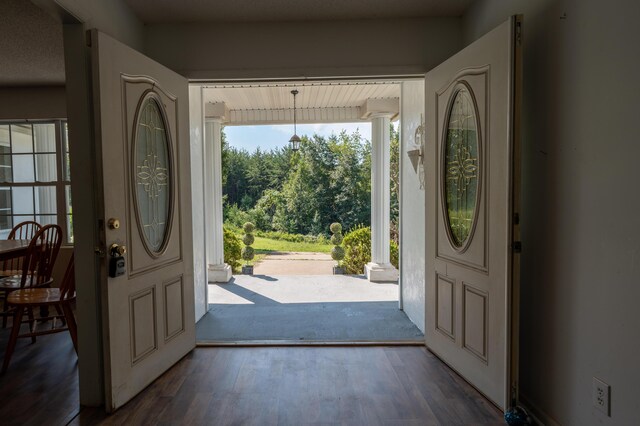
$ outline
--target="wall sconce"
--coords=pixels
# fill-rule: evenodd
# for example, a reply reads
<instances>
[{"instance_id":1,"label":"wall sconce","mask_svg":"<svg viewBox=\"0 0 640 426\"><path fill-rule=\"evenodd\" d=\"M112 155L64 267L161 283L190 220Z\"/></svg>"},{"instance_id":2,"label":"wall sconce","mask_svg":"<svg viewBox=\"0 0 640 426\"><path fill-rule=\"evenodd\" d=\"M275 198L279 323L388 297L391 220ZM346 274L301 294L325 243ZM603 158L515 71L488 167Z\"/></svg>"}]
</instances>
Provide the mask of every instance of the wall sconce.
<instances>
[{"instance_id":1,"label":"wall sconce","mask_svg":"<svg viewBox=\"0 0 640 426\"><path fill-rule=\"evenodd\" d=\"M407 154L415 171L418 176L420 186L418 187L423 191L425 182L424 161L424 136L425 132L423 115L421 113L420 123L416 129L414 135L414 143L415 148L407 151Z\"/></svg>"}]
</instances>

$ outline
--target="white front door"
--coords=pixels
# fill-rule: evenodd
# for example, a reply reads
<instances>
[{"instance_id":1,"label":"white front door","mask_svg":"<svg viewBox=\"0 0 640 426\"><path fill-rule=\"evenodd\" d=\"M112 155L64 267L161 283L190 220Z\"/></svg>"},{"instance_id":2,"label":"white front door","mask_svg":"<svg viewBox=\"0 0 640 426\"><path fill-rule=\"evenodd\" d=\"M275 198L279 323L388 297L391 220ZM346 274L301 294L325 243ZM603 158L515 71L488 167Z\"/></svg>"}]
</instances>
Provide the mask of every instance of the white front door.
<instances>
[{"instance_id":1,"label":"white front door","mask_svg":"<svg viewBox=\"0 0 640 426\"><path fill-rule=\"evenodd\" d=\"M514 158L517 146L514 127L514 100L517 95L516 60L519 56L519 18L514 17L426 74L426 123L427 135L426 158L426 260L427 304L426 345L437 355L501 408L506 409L510 402L512 357L515 353L511 334L513 283L517 281L517 265L513 263L514 243L517 233L517 207L514 203L514 183L518 181Z\"/></svg>"},{"instance_id":2,"label":"white front door","mask_svg":"<svg viewBox=\"0 0 640 426\"><path fill-rule=\"evenodd\" d=\"M103 287L103 315L106 410L113 411L128 401L195 347L193 263L190 189L188 87L186 79L104 34L92 30L91 41L95 126L98 145L98 163L103 168L97 172L102 179L104 210L103 242L106 250ZM114 244L127 249L122 259L116 259L109 248ZM109 267L120 260L121 275L111 274Z\"/></svg>"}]
</instances>

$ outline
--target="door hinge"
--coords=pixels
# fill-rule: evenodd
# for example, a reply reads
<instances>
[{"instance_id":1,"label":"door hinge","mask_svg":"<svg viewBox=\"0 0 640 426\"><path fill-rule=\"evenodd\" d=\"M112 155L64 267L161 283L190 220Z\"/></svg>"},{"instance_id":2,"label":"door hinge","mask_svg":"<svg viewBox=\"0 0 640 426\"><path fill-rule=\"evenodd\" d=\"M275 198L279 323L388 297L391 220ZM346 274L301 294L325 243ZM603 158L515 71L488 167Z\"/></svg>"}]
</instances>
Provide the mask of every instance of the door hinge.
<instances>
[{"instance_id":1,"label":"door hinge","mask_svg":"<svg viewBox=\"0 0 640 426\"><path fill-rule=\"evenodd\" d=\"M514 213L513 220L514 225L518 225L520 224L520 220L519 213Z\"/></svg>"},{"instance_id":2,"label":"door hinge","mask_svg":"<svg viewBox=\"0 0 640 426\"><path fill-rule=\"evenodd\" d=\"M87 30L85 33L85 42L87 47L91 47L92 45L91 34L91 30Z\"/></svg>"},{"instance_id":3,"label":"door hinge","mask_svg":"<svg viewBox=\"0 0 640 426\"><path fill-rule=\"evenodd\" d=\"M516 22L516 26L515 30L516 34L516 41L519 47L520 46L522 45L522 22Z\"/></svg>"},{"instance_id":4,"label":"door hinge","mask_svg":"<svg viewBox=\"0 0 640 426\"><path fill-rule=\"evenodd\" d=\"M516 253L521 253L522 249L522 243L519 241L515 241L512 246L513 248L513 252Z\"/></svg>"}]
</instances>

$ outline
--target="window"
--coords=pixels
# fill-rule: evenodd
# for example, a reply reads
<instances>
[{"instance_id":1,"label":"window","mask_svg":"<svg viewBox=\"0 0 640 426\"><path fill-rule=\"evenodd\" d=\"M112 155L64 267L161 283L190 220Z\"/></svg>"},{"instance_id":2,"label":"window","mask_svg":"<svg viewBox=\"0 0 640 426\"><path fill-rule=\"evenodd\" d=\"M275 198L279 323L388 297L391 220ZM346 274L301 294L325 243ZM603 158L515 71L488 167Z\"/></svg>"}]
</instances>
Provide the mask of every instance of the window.
<instances>
[{"instance_id":1,"label":"window","mask_svg":"<svg viewBox=\"0 0 640 426\"><path fill-rule=\"evenodd\" d=\"M59 120L37 122L0 122L0 238L6 238L13 226L23 221L33 220L43 225L58 224L62 227L66 243L73 243L70 179L67 129L67 122Z\"/></svg>"}]
</instances>

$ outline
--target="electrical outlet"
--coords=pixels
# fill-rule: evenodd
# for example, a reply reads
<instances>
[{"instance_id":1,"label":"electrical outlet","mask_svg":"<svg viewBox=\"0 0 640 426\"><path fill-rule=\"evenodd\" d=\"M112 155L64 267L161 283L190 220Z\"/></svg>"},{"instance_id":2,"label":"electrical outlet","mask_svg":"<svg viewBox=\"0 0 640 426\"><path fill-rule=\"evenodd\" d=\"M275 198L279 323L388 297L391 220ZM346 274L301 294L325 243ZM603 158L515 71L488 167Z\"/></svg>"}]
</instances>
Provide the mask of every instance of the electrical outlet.
<instances>
[{"instance_id":1,"label":"electrical outlet","mask_svg":"<svg viewBox=\"0 0 640 426\"><path fill-rule=\"evenodd\" d=\"M592 402L595 407L604 413L608 416L610 416L610 386L597 378L593 377L592 392Z\"/></svg>"}]
</instances>

